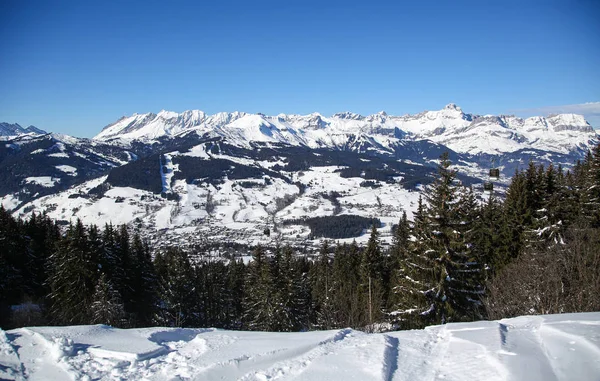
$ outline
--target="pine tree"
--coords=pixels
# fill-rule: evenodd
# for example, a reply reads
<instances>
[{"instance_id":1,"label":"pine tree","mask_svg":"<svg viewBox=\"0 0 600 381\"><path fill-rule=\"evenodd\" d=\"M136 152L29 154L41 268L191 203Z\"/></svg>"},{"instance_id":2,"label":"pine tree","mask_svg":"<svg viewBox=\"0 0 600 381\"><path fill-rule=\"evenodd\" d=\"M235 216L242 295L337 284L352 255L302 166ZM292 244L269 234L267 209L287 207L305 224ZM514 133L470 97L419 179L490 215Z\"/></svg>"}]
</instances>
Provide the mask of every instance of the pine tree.
<instances>
[{"instance_id":1,"label":"pine tree","mask_svg":"<svg viewBox=\"0 0 600 381\"><path fill-rule=\"evenodd\" d=\"M116 272L113 274L112 281L121 296L124 304L125 310L129 316L130 321L132 319L131 315L135 308L134 303L135 305L132 286L133 283L131 278L135 272L130 243L129 233L126 225L121 225L116 235Z\"/></svg>"},{"instance_id":2,"label":"pine tree","mask_svg":"<svg viewBox=\"0 0 600 381\"><path fill-rule=\"evenodd\" d=\"M525 231L532 226L533 212L527 190L526 178L524 174L517 171L513 177L507 190L504 205L504 213L506 225L505 232L508 237L508 259L512 260L518 257L522 252L525 246Z\"/></svg>"},{"instance_id":3,"label":"pine tree","mask_svg":"<svg viewBox=\"0 0 600 381\"><path fill-rule=\"evenodd\" d=\"M103 324L118 327L122 327L127 324L125 311L119 293L115 290L105 274L103 272L99 278L92 299L91 308L91 323L96 324Z\"/></svg>"},{"instance_id":4,"label":"pine tree","mask_svg":"<svg viewBox=\"0 0 600 381\"><path fill-rule=\"evenodd\" d=\"M271 269L267 259L263 247L257 246L253 253L253 260L248 266L245 289L246 293L244 300L244 328L251 330L266 331L271 331L276 324L273 319L276 300L273 292L274 290Z\"/></svg>"},{"instance_id":5,"label":"pine tree","mask_svg":"<svg viewBox=\"0 0 600 381\"><path fill-rule=\"evenodd\" d=\"M393 239L392 254L393 260L393 264L394 268L398 268L400 263L406 256L408 252L408 248L410 240L410 225L407 216L406 211L403 211L402 216L394 232Z\"/></svg>"},{"instance_id":6,"label":"pine tree","mask_svg":"<svg viewBox=\"0 0 600 381\"><path fill-rule=\"evenodd\" d=\"M51 316L55 323L71 325L82 324L88 324L91 319L89 311L95 287L95 271L97 264L93 262L90 255L87 234L82 222L78 220L75 225L70 225L65 238L58 243L57 248L50 258L51 267L49 274L50 296L49 294Z\"/></svg>"},{"instance_id":7,"label":"pine tree","mask_svg":"<svg viewBox=\"0 0 600 381\"><path fill-rule=\"evenodd\" d=\"M310 300L304 296L303 275L299 263L294 257L292 247L286 246L283 251L280 274L279 288L281 295L281 299L285 313L283 317L284 321L285 330L290 331L299 331L308 327L308 311L310 304Z\"/></svg>"},{"instance_id":8,"label":"pine tree","mask_svg":"<svg viewBox=\"0 0 600 381\"><path fill-rule=\"evenodd\" d=\"M417 212L417 217L425 221L419 221L417 234L422 236L416 241L410 256L404 262L401 267L399 281L394 290L400 297L394 312L402 328L412 328L431 323L444 323L452 321L472 320L481 316L481 304L478 299L482 296L483 290L481 282L481 265L474 255L466 226L473 222L465 220L469 215L464 212L471 197L459 198L458 187L455 180L456 172L450 169L449 155L445 154L441 158L438 177L426 193L427 209L423 212Z\"/></svg>"},{"instance_id":9,"label":"pine tree","mask_svg":"<svg viewBox=\"0 0 600 381\"><path fill-rule=\"evenodd\" d=\"M586 158L586 170L583 179L583 187L582 191L583 199L583 215L592 228L596 228L600 227L600 142Z\"/></svg>"},{"instance_id":10,"label":"pine tree","mask_svg":"<svg viewBox=\"0 0 600 381\"><path fill-rule=\"evenodd\" d=\"M9 305L18 303L22 299L27 288L27 276L26 271L28 258L27 255L27 244L23 232L22 221L14 219L0 204L0 264L3 268L0 268L0 292L0 301L3 299L5 303Z\"/></svg>"},{"instance_id":11,"label":"pine tree","mask_svg":"<svg viewBox=\"0 0 600 381\"><path fill-rule=\"evenodd\" d=\"M314 308L316 315L316 326L322 329L331 329L334 323L332 297L331 292L333 284L332 281L332 268L329 256L329 244L327 240L323 240L317 261L313 266L310 273L312 293L312 300L314 304Z\"/></svg>"},{"instance_id":12,"label":"pine tree","mask_svg":"<svg viewBox=\"0 0 600 381\"><path fill-rule=\"evenodd\" d=\"M244 290L246 267L241 260L232 260L227 267L227 288L228 292L224 300L226 320L226 324L223 328L232 329L241 329L244 310L243 306Z\"/></svg>"},{"instance_id":13,"label":"pine tree","mask_svg":"<svg viewBox=\"0 0 600 381\"><path fill-rule=\"evenodd\" d=\"M131 247L132 261L132 272L130 275L131 301L131 311L135 317L135 325L143 327L151 324L155 309L157 294L157 276L152 261L150 251L148 244L142 241L139 235L135 233Z\"/></svg>"},{"instance_id":14,"label":"pine tree","mask_svg":"<svg viewBox=\"0 0 600 381\"><path fill-rule=\"evenodd\" d=\"M333 298L336 328L346 327L362 328L368 323L364 305L363 296L358 286L361 281L360 267L362 256L359 248L354 241L352 244L337 245L335 252L332 275L333 279Z\"/></svg>"},{"instance_id":15,"label":"pine tree","mask_svg":"<svg viewBox=\"0 0 600 381\"><path fill-rule=\"evenodd\" d=\"M486 278L490 278L498 271L509 262L509 234L507 220L503 214L502 205L498 198L492 193L485 204L479 208L480 219L475 223L474 230L474 249L478 258L484 266L486 271Z\"/></svg>"},{"instance_id":16,"label":"pine tree","mask_svg":"<svg viewBox=\"0 0 600 381\"><path fill-rule=\"evenodd\" d=\"M367 245L362 253L361 266L361 289L364 296L366 312L369 324L373 324L381 319L385 305L384 274L384 258L381 249L379 239L379 234L374 223L371 229L371 233Z\"/></svg>"},{"instance_id":17,"label":"pine tree","mask_svg":"<svg viewBox=\"0 0 600 381\"><path fill-rule=\"evenodd\" d=\"M155 266L158 278L159 294L157 310L155 317L155 321L158 325L180 327L191 326L195 325L197 318L197 312L195 308L198 303L196 296L197 292L194 281L194 272L187 254L183 251L173 248L169 248L164 255L157 255L155 259Z\"/></svg>"}]
</instances>

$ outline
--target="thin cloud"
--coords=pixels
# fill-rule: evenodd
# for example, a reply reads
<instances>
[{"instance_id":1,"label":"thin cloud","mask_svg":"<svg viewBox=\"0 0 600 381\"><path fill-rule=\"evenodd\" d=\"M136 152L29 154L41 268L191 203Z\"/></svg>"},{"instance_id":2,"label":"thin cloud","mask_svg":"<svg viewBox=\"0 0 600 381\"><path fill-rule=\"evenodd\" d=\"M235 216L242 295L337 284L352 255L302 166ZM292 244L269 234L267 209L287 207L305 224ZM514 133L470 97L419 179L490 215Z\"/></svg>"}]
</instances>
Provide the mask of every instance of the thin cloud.
<instances>
[{"instance_id":1,"label":"thin cloud","mask_svg":"<svg viewBox=\"0 0 600 381\"><path fill-rule=\"evenodd\" d=\"M583 115L588 122L595 128L600 128L600 102L586 102L588 103L553 106L546 106L534 108L512 110L512 112L518 115L525 116L541 115L545 116L553 114L570 113Z\"/></svg>"}]
</instances>

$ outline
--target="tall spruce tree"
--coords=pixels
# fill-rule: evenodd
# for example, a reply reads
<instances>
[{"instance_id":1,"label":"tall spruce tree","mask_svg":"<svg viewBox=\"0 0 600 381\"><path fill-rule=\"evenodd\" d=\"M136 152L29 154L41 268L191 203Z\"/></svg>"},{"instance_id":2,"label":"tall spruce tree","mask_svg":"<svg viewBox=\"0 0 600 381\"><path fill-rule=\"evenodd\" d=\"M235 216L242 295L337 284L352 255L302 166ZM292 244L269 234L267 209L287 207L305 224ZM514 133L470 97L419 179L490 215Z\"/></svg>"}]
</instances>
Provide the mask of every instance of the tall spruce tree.
<instances>
[{"instance_id":1,"label":"tall spruce tree","mask_svg":"<svg viewBox=\"0 0 600 381\"><path fill-rule=\"evenodd\" d=\"M379 233L375 224L373 224L368 242L362 253L361 266L361 281L360 285L362 292L365 305L365 312L368 319L368 323L372 324L381 320L384 312L385 304L384 264L384 257L382 253L379 238Z\"/></svg>"},{"instance_id":2,"label":"tall spruce tree","mask_svg":"<svg viewBox=\"0 0 600 381\"><path fill-rule=\"evenodd\" d=\"M316 327L323 329L332 329L334 321L333 313L332 292L333 285L332 274L332 266L329 254L329 244L327 240L324 240L321 245L318 258L316 262L311 269L310 278L311 278L312 298L316 315Z\"/></svg>"},{"instance_id":3,"label":"tall spruce tree","mask_svg":"<svg viewBox=\"0 0 600 381\"><path fill-rule=\"evenodd\" d=\"M125 310L119 294L112 285L106 274L102 273L99 278L92 299L90 307L91 313L91 323L96 324L101 324L110 325L116 327L123 327L127 325L127 322Z\"/></svg>"},{"instance_id":4,"label":"tall spruce tree","mask_svg":"<svg viewBox=\"0 0 600 381\"><path fill-rule=\"evenodd\" d=\"M155 258L155 266L158 278L159 294L157 310L155 317L155 321L158 325L163 326L183 327L196 325L197 319L197 312L195 308L197 304L197 292L194 280L194 271L186 252L175 248L169 248L164 255L157 254Z\"/></svg>"},{"instance_id":5,"label":"tall spruce tree","mask_svg":"<svg viewBox=\"0 0 600 381\"><path fill-rule=\"evenodd\" d=\"M333 298L336 328L347 327L364 327L368 323L365 311L361 290L357 286L361 281L361 277L360 266L362 257L360 250L355 241L351 244L338 245L335 251L332 274L333 278Z\"/></svg>"},{"instance_id":6,"label":"tall spruce tree","mask_svg":"<svg viewBox=\"0 0 600 381\"><path fill-rule=\"evenodd\" d=\"M253 252L252 261L248 266L245 289L246 294L244 300L244 328L251 330L266 331L272 331L278 323L274 321L274 317L275 303L279 300L275 296L271 269L264 250L262 246L257 246Z\"/></svg>"},{"instance_id":7,"label":"tall spruce tree","mask_svg":"<svg viewBox=\"0 0 600 381\"><path fill-rule=\"evenodd\" d=\"M600 142L587 157L585 165L586 170L582 180L582 196L583 202L582 209L584 217L592 228L596 228L600 227Z\"/></svg>"},{"instance_id":8,"label":"tall spruce tree","mask_svg":"<svg viewBox=\"0 0 600 381\"><path fill-rule=\"evenodd\" d=\"M50 293L49 298L51 305L50 311L52 319L55 323L71 325L82 324L88 324L91 319L89 308L95 288L95 272L97 265L91 258L86 230L81 221L77 220L74 225L70 225L65 237L58 244L56 250L50 258L50 268L49 277Z\"/></svg>"},{"instance_id":9,"label":"tall spruce tree","mask_svg":"<svg viewBox=\"0 0 600 381\"><path fill-rule=\"evenodd\" d=\"M131 289L131 312L134 317L134 325L143 327L150 325L155 312L157 293L157 276L152 261L149 247L147 243L142 241L139 234L135 234L132 242L131 249L132 271L129 276L130 282L129 288Z\"/></svg>"},{"instance_id":10,"label":"tall spruce tree","mask_svg":"<svg viewBox=\"0 0 600 381\"><path fill-rule=\"evenodd\" d=\"M422 236L417 240L409 258L402 264L400 280L395 289L395 293L404 293L394 311L402 328L411 328L433 323L470 320L481 317L481 304L479 300L483 292L483 288L481 280L482 266L474 255L465 226L472 224L462 204L469 202L469 198L459 198L459 188L456 182L456 172L450 168L447 152L441 158L438 170L438 177L425 193L427 205L423 215L416 214L425 221L424 225L417 228L423 231L416 233Z\"/></svg>"}]
</instances>

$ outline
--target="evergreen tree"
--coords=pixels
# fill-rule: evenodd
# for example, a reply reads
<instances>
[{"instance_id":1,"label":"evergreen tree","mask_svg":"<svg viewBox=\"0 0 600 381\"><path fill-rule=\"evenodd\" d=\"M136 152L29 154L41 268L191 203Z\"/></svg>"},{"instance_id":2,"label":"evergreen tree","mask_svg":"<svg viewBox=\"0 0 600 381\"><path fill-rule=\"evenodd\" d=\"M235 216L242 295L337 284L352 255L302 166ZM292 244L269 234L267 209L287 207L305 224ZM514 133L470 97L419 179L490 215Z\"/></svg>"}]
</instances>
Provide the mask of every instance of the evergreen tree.
<instances>
[{"instance_id":1,"label":"evergreen tree","mask_svg":"<svg viewBox=\"0 0 600 381\"><path fill-rule=\"evenodd\" d=\"M198 314L195 308L198 303L196 296L197 292L194 281L194 272L186 252L173 248L169 248L164 255L157 255L155 259L155 266L158 278L159 294L157 310L155 317L155 322L161 326L172 326L177 327L192 326L196 325Z\"/></svg>"},{"instance_id":2,"label":"evergreen tree","mask_svg":"<svg viewBox=\"0 0 600 381\"><path fill-rule=\"evenodd\" d=\"M474 228L473 240L474 244L473 248L486 270L487 279L509 262L509 235L507 221L503 214L502 205L498 198L492 193L485 204L478 208L480 217L476 222Z\"/></svg>"},{"instance_id":3,"label":"evergreen tree","mask_svg":"<svg viewBox=\"0 0 600 381\"><path fill-rule=\"evenodd\" d=\"M600 227L600 142L587 157L585 166L586 170L583 176L582 199L583 197L583 215L590 227L595 228Z\"/></svg>"},{"instance_id":4,"label":"evergreen tree","mask_svg":"<svg viewBox=\"0 0 600 381\"><path fill-rule=\"evenodd\" d=\"M329 256L329 244L327 240L323 240L317 261L313 266L310 273L312 293L312 299L316 316L316 326L322 329L331 329L334 322L332 296L331 294L333 285L332 280L332 268Z\"/></svg>"},{"instance_id":5,"label":"evergreen tree","mask_svg":"<svg viewBox=\"0 0 600 381\"><path fill-rule=\"evenodd\" d=\"M131 247L132 261L132 271L130 275L131 303L131 311L135 317L135 325L144 327L151 324L155 309L157 294L157 276L152 261L150 251L148 244L142 241L139 235L135 233Z\"/></svg>"},{"instance_id":6,"label":"evergreen tree","mask_svg":"<svg viewBox=\"0 0 600 381\"><path fill-rule=\"evenodd\" d=\"M393 264L394 268L398 268L401 261L407 256L410 239L411 230L407 215L404 210L402 216L394 232L393 239L392 254L393 260Z\"/></svg>"},{"instance_id":7,"label":"evergreen tree","mask_svg":"<svg viewBox=\"0 0 600 381\"><path fill-rule=\"evenodd\" d=\"M6 305L16 304L23 299L24 293L27 289L26 271L28 258L27 254L27 244L24 238L22 225L22 221L14 219L0 204L0 266L0 292L0 304L3 299Z\"/></svg>"},{"instance_id":8,"label":"evergreen tree","mask_svg":"<svg viewBox=\"0 0 600 381\"><path fill-rule=\"evenodd\" d=\"M262 246L257 246L253 253L253 260L248 266L245 289L246 293L244 300L244 328L251 330L268 331L272 331L277 324L274 320L275 303L277 303L277 299L274 295L274 290L271 269Z\"/></svg>"},{"instance_id":9,"label":"evergreen tree","mask_svg":"<svg viewBox=\"0 0 600 381\"><path fill-rule=\"evenodd\" d=\"M122 298L126 312L131 315L135 308L134 304L135 304L133 293L132 284L133 283L131 278L135 271L133 264L129 233L126 225L121 225L116 235L116 272L112 274L112 281ZM129 316L130 321L133 316Z\"/></svg>"},{"instance_id":10,"label":"evergreen tree","mask_svg":"<svg viewBox=\"0 0 600 381\"><path fill-rule=\"evenodd\" d=\"M243 304L246 267L241 260L232 260L227 267L227 288L228 292L225 297L224 303L225 313L225 319L226 323L224 328L231 329L241 329L244 310Z\"/></svg>"},{"instance_id":11,"label":"evergreen tree","mask_svg":"<svg viewBox=\"0 0 600 381\"><path fill-rule=\"evenodd\" d=\"M50 270L49 277L50 293L49 298L51 305L51 317L55 323L71 325L88 324L91 319L89 308L95 288L95 271L97 264L93 262L90 253L86 230L81 221L77 220L76 225L70 225L66 235L58 244L56 250L50 258Z\"/></svg>"},{"instance_id":12,"label":"evergreen tree","mask_svg":"<svg viewBox=\"0 0 600 381\"><path fill-rule=\"evenodd\" d=\"M417 241L409 258L402 264L400 281L395 288L395 292L402 294L394 312L400 323L401 327L410 328L430 323L443 323L454 321L470 320L481 317L481 304L479 300L483 293L483 287L481 283L481 265L474 255L465 226L472 223L464 219L469 217L463 211L467 208L463 206L470 198L460 199L455 179L457 173L451 169L447 153L441 156L438 179L428 188L425 195L428 205L423 216L417 213L418 217L424 219L424 226L419 226L421 239Z\"/></svg>"},{"instance_id":13,"label":"evergreen tree","mask_svg":"<svg viewBox=\"0 0 600 381\"><path fill-rule=\"evenodd\" d=\"M335 251L332 274L333 280L333 298L336 328L345 327L363 327L368 323L363 295L358 286L361 281L361 272L360 272L362 256L359 248L354 241L352 244L338 245Z\"/></svg>"},{"instance_id":14,"label":"evergreen tree","mask_svg":"<svg viewBox=\"0 0 600 381\"><path fill-rule=\"evenodd\" d=\"M118 292L115 290L105 274L103 272L99 278L92 298L92 302L90 307L91 311L91 323L96 324L104 324L118 327L122 327L126 325L126 316L123 305Z\"/></svg>"},{"instance_id":15,"label":"evergreen tree","mask_svg":"<svg viewBox=\"0 0 600 381\"><path fill-rule=\"evenodd\" d=\"M280 274L279 287L281 295L281 301L284 307L285 314L282 317L285 330L290 331L298 331L308 327L308 311L310 308L310 300L304 293L304 283L302 271L299 261L294 258L292 247L286 246L283 251Z\"/></svg>"},{"instance_id":16,"label":"evergreen tree","mask_svg":"<svg viewBox=\"0 0 600 381\"><path fill-rule=\"evenodd\" d=\"M507 190L504 205L504 213L506 220L505 232L508 237L508 252L509 260L513 260L519 256L523 250L525 245L525 235L526 229L531 229L533 218L533 212L528 195L525 175L518 170L513 177Z\"/></svg>"},{"instance_id":17,"label":"evergreen tree","mask_svg":"<svg viewBox=\"0 0 600 381\"><path fill-rule=\"evenodd\" d=\"M371 229L370 237L366 246L362 253L361 266L361 281L360 285L365 303L365 310L369 324L380 321L382 316L385 304L386 293L384 281L384 257L381 251L379 239L379 234L374 223Z\"/></svg>"}]
</instances>

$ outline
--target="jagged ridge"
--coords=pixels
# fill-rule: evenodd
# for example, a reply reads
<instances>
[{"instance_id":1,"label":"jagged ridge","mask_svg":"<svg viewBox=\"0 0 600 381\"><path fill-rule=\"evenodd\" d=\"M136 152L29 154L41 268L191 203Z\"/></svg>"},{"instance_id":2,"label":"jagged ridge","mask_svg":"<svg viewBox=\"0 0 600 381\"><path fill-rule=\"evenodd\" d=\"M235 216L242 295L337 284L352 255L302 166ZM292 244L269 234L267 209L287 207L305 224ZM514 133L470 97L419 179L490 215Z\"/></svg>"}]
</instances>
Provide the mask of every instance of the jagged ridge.
<instances>
[{"instance_id":1,"label":"jagged ridge","mask_svg":"<svg viewBox=\"0 0 600 381\"><path fill-rule=\"evenodd\" d=\"M468 114L455 104L449 104L440 111L427 111L414 115L392 116L382 112L367 116L346 112L327 117L314 113L306 115L282 114L275 116L237 112L209 115L197 109L180 113L162 111L157 114L133 114L105 127L94 139L106 141L150 141L162 138L170 138L190 133L206 137L223 137L233 144L246 147L251 142L274 142L318 148L334 148L347 147L354 142L366 139L376 146L386 149L398 144L399 140L414 140L427 139L446 146L457 152L473 154L497 154L513 152L523 149L534 149L560 153L567 153L577 150L588 150L599 137L582 115L563 114L546 117L531 117L526 119L505 115L497 116Z\"/></svg>"}]
</instances>

